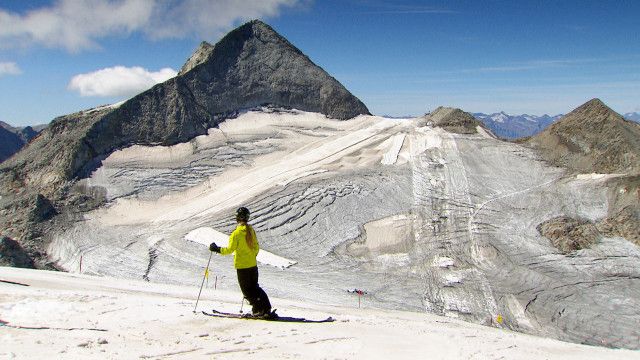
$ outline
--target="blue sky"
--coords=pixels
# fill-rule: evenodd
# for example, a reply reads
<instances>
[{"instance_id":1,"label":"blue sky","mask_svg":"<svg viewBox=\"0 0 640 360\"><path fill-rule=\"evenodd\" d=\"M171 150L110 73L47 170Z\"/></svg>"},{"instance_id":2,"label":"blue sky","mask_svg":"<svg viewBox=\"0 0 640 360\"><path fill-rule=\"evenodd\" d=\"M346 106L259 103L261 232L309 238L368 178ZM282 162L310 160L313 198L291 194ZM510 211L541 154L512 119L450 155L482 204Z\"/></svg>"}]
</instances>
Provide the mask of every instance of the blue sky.
<instances>
[{"instance_id":1,"label":"blue sky","mask_svg":"<svg viewBox=\"0 0 640 360\"><path fill-rule=\"evenodd\" d=\"M253 18L261 18L342 83L378 115L420 115L441 105L458 107L471 112L496 112L540 114L565 113L596 96L620 113L640 111L640 1L481 1L271 0L94 0L24 1L0 0L0 120L19 126L47 123L57 116L104 104L121 101L170 76L178 70L202 40L214 43L229 30Z\"/></svg>"}]
</instances>

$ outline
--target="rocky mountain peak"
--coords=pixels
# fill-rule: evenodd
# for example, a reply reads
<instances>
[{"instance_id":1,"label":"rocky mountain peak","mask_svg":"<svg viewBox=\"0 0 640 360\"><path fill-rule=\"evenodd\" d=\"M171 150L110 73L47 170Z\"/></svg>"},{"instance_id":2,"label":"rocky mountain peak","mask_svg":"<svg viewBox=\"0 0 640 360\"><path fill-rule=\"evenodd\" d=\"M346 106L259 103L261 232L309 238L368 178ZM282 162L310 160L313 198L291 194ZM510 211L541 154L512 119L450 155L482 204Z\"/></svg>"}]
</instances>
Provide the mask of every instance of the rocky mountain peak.
<instances>
[{"instance_id":1,"label":"rocky mountain peak","mask_svg":"<svg viewBox=\"0 0 640 360\"><path fill-rule=\"evenodd\" d=\"M99 166L101 161L115 150L135 144L146 145L171 145L188 141L197 136L202 135L225 120L236 116L242 110L268 105L319 113L331 118L343 120L370 113L365 105L341 84L265 23L255 19L230 32L214 45L203 42L185 64L179 75L153 87L115 107L106 107L98 111L75 113L56 119L44 134L4 166L16 174L15 178L38 187L47 195L56 197L60 184L85 176Z\"/></svg>"},{"instance_id":2,"label":"rocky mountain peak","mask_svg":"<svg viewBox=\"0 0 640 360\"><path fill-rule=\"evenodd\" d=\"M543 156L553 163L579 172L616 173L627 173L631 174L640 172L640 125L626 120L598 99L593 99L578 107L539 134L531 138L528 142L542 152Z\"/></svg>"},{"instance_id":3,"label":"rocky mountain peak","mask_svg":"<svg viewBox=\"0 0 640 360\"><path fill-rule=\"evenodd\" d=\"M613 110L599 99L595 98L581 105L563 117L548 129L551 132L558 132L576 135L583 132L587 133L600 132L606 129L612 129L627 126L627 121L619 114ZM599 137L594 137L594 141Z\"/></svg>"},{"instance_id":4,"label":"rocky mountain peak","mask_svg":"<svg viewBox=\"0 0 640 360\"><path fill-rule=\"evenodd\" d=\"M370 114L366 106L335 79L314 63L292 44L268 25L258 20L253 20L233 30L212 47L201 46L204 61L184 73L177 81L188 87L201 106L208 109L211 114L227 114L238 110L267 104L271 105L321 113L331 118L340 119L349 119L361 114Z\"/></svg>"},{"instance_id":5,"label":"rocky mountain peak","mask_svg":"<svg viewBox=\"0 0 640 360\"><path fill-rule=\"evenodd\" d=\"M592 124L604 121L618 120L622 120L622 117L610 108L599 99L595 98L578 107L564 117L559 124L567 125L567 123L579 120L584 123L588 124Z\"/></svg>"},{"instance_id":6,"label":"rocky mountain peak","mask_svg":"<svg viewBox=\"0 0 640 360\"><path fill-rule=\"evenodd\" d=\"M574 110L578 110L583 108L590 109L606 109L611 110L607 105L598 98L593 98L577 108Z\"/></svg>"},{"instance_id":7,"label":"rocky mountain peak","mask_svg":"<svg viewBox=\"0 0 640 360\"><path fill-rule=\"evenodd\" d=\"M182 75L195 67L200 64L206 61L213 50L214 46L203 40L200 45L183 66L178 74L178 75Z\"/></svg>"}]
</instances>

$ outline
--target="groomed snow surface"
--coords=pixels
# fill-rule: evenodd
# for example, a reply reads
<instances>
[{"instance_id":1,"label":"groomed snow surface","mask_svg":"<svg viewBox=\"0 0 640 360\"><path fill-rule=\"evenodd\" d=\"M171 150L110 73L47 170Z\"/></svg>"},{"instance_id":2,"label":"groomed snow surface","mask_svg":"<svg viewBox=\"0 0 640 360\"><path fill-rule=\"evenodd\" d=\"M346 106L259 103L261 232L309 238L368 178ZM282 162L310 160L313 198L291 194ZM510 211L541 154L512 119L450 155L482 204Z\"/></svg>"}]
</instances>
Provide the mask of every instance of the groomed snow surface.
<instances>
[{"instance_id":1,"label":"groomed snow surface","mask_svg":"<svg viewBox=\"0 0 640 360\"><path fill-rule=\"evenodd\" d=\"M273 298L272 302L283 316L322 319L331 316L337 320L331 323L293 323L213 318L201 314L200 310L218 309L238 313L240 305L238 292L205 288L200 299L197 313L193 312L199 288L75 274L0 267L0 359L11 359L326 359L572 359L640 359L637 351L609 349L575 344L467 323L459 320L421 313L372 309L367 306L366 294L362 301L362 308L357 307L355 298L352 307L329 307Z\"/></svg>"}]
</instances>

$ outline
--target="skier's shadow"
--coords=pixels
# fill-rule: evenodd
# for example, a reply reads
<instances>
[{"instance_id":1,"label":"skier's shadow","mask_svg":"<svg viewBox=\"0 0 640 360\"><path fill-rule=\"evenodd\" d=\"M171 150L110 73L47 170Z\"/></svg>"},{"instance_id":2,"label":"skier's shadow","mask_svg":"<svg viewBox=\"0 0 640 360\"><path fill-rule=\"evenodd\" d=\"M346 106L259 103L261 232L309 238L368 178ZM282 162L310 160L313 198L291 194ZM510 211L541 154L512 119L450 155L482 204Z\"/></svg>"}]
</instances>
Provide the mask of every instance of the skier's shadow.
<instances>
[{"instance_id":1,"label":"skier's shadow","mask_svg":"<svg viewBox=\"0 0 640 360\"><path fill-rule=\"evenodd\" d=\"M285 322L302 323L322 323L333 322L336 320L331 317L321 320L312 320L304 318L300 318L283 316L279 316L278 318L274 319L268 319L267 321Z\"/></svg>"}]
</instances>

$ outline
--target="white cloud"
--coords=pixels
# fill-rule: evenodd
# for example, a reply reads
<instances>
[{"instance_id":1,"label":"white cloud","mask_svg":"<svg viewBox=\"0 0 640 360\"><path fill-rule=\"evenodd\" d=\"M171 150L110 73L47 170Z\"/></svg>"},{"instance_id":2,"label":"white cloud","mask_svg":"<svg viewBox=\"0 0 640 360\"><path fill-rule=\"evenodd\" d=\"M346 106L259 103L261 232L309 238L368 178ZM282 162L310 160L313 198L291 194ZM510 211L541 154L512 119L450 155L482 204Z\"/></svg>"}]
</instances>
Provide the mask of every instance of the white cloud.
<instances>
[{"instance_id":1,"label":"white cloud","mask_svg":"<svg viewBox=\"0 0 640 360\"><path fill-rule=\"evenodd\" d=\"M0 62L0 78L4 75L18 75L22 73L22 72L15 62Z\"/></svg>"},{"instance_id":2,"label":"white cloud","mask_svg":"<svg viewBox=\"0 0 640 360\"><path fill-rule=\"evenodd\" d=\"M52 6L35 9L23 15L0 10L0 39L2 43L19 47L37 44L52 48L61 47L73 51L77 51L98 46L95 40L110 35L125 35L137 30L149 22L153 8L154 2L142 0L123 0L119 1L93 0L78 1L72 0L59 0Z\"/></svg>"},{"instance_id":3,"label":"white cloud","mask_svg":"<svg viewBox=\"0 0 640 360\"><path fill-rule=\"evenodd\" d=\"M240 21L256 18L277 16L283 7L292 6L304 0L100 0L58 0L51 6L38 8L22 14L0 10L0 47L22 47L38 45L54 48L64 48L73 52L99 47L98 40L112 36L125 36L138 32L154 39L173 38L182 38L188 36L197 36L210 40L228 30Z\"/></svg>"},{"instance_id":4,"label":"white cloud","mask_svg":"<svg viewBox=\"0 0 640 360\"><path fill-rule=\"evenodd\" d=\"M123 97L127 97L135 95L149 88L158 83L163 82L175 76L177 72L170 68L164 68L156 72L151 72L141 67L132 67L117 66L99 70L89 73L76 75L70 81L68 85L69 90L76 91L82 96Z\"/></svg>"}]
</instances>

